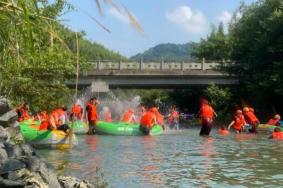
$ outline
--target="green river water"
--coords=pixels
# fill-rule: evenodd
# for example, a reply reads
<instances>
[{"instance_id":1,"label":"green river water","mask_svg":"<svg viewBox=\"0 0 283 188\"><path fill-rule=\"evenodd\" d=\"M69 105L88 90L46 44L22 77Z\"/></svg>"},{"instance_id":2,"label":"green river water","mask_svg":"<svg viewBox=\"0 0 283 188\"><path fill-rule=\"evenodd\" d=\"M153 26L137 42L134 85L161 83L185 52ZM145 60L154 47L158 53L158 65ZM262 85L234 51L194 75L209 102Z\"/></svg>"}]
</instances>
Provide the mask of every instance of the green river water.
<instances>
[{"instance_id":1,"label":"green river water","mask_svg":"<svg viewBox=\"0 0 283 188\"><path fill-rule=\"evenodd\" d=\"M62 172L66 175L73 175L80 178L89 179L93 179L96 175L96 169L100 168L109 187L121 188L144 187L235 187L283 187L283 141L275 141L267 138L268 134L247 135L247 134L238 135L232 134L228 136L219 136L214 129L210 138L206 138L198 136L199 130L194 128L177 131L169 131L162 135L153 137L149 136L140 137L136 136L129 137L123 136L106 136L94 135L90 136L84 135L78 136L79 141L79 145L70 150L37 150L40 154Z\"/></svg>"}]
</instances>

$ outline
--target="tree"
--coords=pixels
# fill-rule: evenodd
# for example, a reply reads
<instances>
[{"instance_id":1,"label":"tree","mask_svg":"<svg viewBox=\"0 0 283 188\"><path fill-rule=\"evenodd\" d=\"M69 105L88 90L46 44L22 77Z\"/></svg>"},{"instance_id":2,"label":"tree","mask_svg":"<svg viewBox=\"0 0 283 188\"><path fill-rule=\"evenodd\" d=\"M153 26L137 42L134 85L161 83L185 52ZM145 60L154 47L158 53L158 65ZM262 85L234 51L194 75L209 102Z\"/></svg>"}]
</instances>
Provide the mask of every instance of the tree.
<instances>
[{"instance_id":1,"label":"tree","mask_svg":"<svg viewBox=\"0 0 283 188\"><path fill-rule=\"evenodd\" d=\"M237 14L242 15L240 19L234 18L230 27L231 49L231 59L235 62L226 70L227 72L238 76L242 84L245 88L250 100L265 106L268 104L274 104L275 109L282 110L283 102L282 104L283 94L283 0L259 0L259 1L249 6L242 6Z\"/></svg>"},{"instance_id":2,"label":"tree","mask_svg":"<svg viewBox=\"0 0 283 188\"><path fill-rule=\"evenodd\" d=\"M209 36L205 39L201 39L200 43L195 43L193 46L192 56L198 58L205 58L209 60L218 60L229 59L230 49L229 41L229 37L228 35L224 33L224 30L223 23L220 23L217 29L213 26L212 27L212 31Z\"/></svg>"}]
</instances>

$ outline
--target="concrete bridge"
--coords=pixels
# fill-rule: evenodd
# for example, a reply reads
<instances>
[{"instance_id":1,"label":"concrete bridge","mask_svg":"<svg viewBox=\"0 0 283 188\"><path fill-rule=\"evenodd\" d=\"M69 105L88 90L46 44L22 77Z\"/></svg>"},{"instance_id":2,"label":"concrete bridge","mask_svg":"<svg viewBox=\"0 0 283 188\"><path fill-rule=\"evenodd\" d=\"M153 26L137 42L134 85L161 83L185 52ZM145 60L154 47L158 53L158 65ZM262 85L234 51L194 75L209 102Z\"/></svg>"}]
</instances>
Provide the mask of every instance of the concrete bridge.
<instances>
[{"instance_id":1,"label":"concrete bridge","mask_svg":"<svg viewBox=\"0 0 283 188\"><path fill-rule=\"evenodd\" d=\"M217 69L223 62L217 62L205 61L204 59L200 61L180 62L145 62L139 61L125 62L121 61L117 62L109 61L101 61L91 62L92 67L90 71L80 74L79 79L79 86L80 88L92 85L95 91L107 90L107 88L182 88L190 86L204 86L213 83L220 85L234 85L238 83L238 79L218 71ZM74 87L75 83L73 82L69 82L69 87Z\"/></svg>"}]
</instances>

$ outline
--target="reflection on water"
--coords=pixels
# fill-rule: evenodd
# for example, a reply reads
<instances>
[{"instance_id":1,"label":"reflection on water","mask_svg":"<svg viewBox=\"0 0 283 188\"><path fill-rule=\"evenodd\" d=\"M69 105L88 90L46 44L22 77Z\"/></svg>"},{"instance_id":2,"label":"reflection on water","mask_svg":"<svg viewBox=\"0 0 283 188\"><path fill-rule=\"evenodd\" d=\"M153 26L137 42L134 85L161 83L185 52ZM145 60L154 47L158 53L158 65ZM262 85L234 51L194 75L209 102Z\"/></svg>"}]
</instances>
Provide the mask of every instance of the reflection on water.
<instances>
[{"instance_id":1,"label":"reflection on water","mask_svg":"<svg viewBox=\"0 0 283 188\"><path fill-rule=\"evenodd\" d=\"M79 145L71 150L60 151L56 150L39 150L40 154L53 164L57 168L59 173L62 172L68 175L74 175L81 178L95 179L96 168L102 168L104 175L110 187L218 187L279 187L283 185L283 142L267 139L268 135L261 134L259 135L231 135L226 137L218 136L214 131L211 138L207 138L199 137L197 129L189 129L187 130L170 132L160 136L152 137L150 136L138 137L101 136L97 135L91 136L79 136Z\"/></svg>"}]
</instances>

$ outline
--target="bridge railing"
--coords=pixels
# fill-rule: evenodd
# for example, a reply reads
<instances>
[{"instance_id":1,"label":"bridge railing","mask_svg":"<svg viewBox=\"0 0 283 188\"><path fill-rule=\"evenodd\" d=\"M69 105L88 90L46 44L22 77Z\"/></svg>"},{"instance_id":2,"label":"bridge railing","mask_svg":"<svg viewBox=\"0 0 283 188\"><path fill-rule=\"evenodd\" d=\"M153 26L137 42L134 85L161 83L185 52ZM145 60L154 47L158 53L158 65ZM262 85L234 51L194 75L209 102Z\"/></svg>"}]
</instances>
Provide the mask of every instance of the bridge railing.
<instances>
[{"instance_id":1,"label":"bridge railing","mask_svg":"<svg viewBox=\"0 0 283 188\"><path fill-rule=\"evenodd\" d=\"M204 58L203 60L193 60L189 62L163 62L165 61L157 62L153 62L131 61L99 61L89 62L92 64L92 68L95 70L126 70L147 71L180 71L201 70L209 70L217 68L220 65L226 62L207 61L206 62Z\"/></svg>"}]
</instances>

